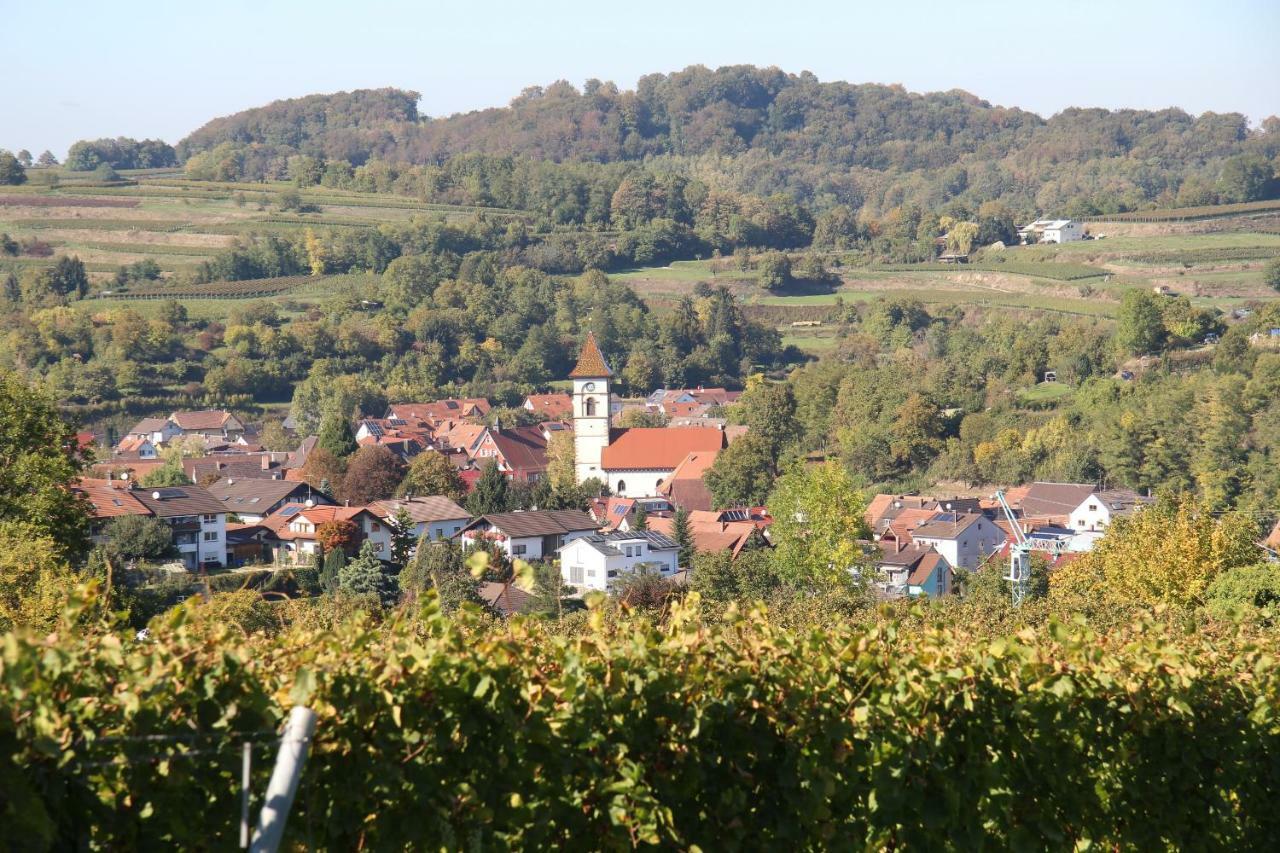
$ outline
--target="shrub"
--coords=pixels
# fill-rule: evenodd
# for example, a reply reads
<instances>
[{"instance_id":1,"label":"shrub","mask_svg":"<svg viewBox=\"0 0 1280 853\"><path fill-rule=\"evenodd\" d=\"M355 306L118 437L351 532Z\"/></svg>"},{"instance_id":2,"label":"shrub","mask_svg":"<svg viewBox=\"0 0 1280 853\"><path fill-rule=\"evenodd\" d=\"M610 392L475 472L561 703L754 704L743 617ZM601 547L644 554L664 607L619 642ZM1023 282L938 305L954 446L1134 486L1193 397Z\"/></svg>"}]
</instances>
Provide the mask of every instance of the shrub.
<instances>
[{"instance_id":1,"label":"shrub","mask_svg":"<svg viewBox=\"0 0 1280 853\"><path fill-rule=\"evenodd\" d=\"M606 620L595 610L577 635L522 618L496 628L469 611L450 621L428 607L424 619L329 618L328 609L274 637L226 624L191 604L153 625L151 639L16 633L0 651L0 772L9 806L0 823L0 845L147 849L233 846L239 817L239 743L270 739L293 702L315 708L320 719L285 842L327 849L633 847L911 848L1266 848L1280 831L1273 793L1280 788L1280 640L1236 626L1210 631L1147 619L1100 636L1084 626L1056 624L993 638L959 626L885 623L792 631L771 626L758 614L709 625L695 619L696 601L676 606L664 630L643 619ZM263 790L271 761L257 760L252 788Z\"/></svg>"}]
</instances>

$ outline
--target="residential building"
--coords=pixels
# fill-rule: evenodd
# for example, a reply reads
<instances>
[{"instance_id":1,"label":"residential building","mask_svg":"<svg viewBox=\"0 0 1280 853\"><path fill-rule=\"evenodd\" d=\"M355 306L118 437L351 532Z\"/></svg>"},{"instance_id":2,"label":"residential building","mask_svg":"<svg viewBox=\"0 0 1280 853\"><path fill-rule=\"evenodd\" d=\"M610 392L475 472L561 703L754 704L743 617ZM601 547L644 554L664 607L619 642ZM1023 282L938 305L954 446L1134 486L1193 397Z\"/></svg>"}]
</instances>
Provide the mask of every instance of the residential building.
<instances>
[{"instance_id":1,"label":"residential building","mask_svg":"<svg viewBox=\"0 0 1280 853\"><path fill-rule=\"evenodd\" d=\"M1023 518L1034 525L1051 524L1062 526L1070 526L1072 513L1088 498L1098 491L1098 486L1093 484L1047 482L1035 482L1023 489L1009 490L1005 495L1012 508L1021 510Z\"/></svg>"},{"instance_id":2,"label":"residential building","mask_svg":"<svg viewBox=\"0 0 1280 853\"><path fill-rule=\"evenodd\" d=\"M645 570L668 577L678 570L678 545L666 535L653 531L614 531L609 533L596 533L576 538L558 549L562 579L569 585L579 590L609 590L622 576Z\"/></svg>"},{"instance_id":3,"label":"residential building","mask_svg":"<svg viewBox=\"0 0 1280 853\"><path fill-rule=\"evenodd\" d=\"M689 527L695 550L701 553L729 552L735 558L750 547L770 545L766 531L772 520L763 508L738 508L719 511L690 511L689 516ZM675 539L675 517L655 517L648 520L649 529Z\"/></svg>"},{"instance_id":4,"label":"residential building","mask_svg":"<svg viewBox=\"0 0 1280 853\"><path fill-rule=\"evenodd\" d=\"M1089 495L1070 513L1068 527L1074 531L1105 531L1115 518L1131 515L1134 511L1153 502L1153 499L1142 496L1131 490L1116 490L1100 490Z\"/></svg>"},{"instance_id":5,"label":"residential building","mask_svg":"<svg viewBox=\"0 0 1280 853\"><path fill-rule=\"evenodd\" d=\"M307 564L323 550L317 537L317 530L328 522L348 521L356 526L355 540L348 546L354 554L366 540L371 541L379 559L390 560L391 538L384 519L364 507L351 507L331 505L309 506L304 503L287 503L260 523L271 530L277 549L277 560L284 563Z\"/></svg>"},{"instance_id":6,"label":"residential building","mask_svg":"<svg viewBox=\"0 0 1280 853\"><path fill-rule=\"evenodd\" d=\"M503 583L495 582L485 582L480 584L478 591L480 598L495 612L505 617L517 614L530 612L534 600L532 595L516 586L511 580Z\"/></svg>"},{"instance_id":7,"label":"residential building","mask_svg":"<svg viewBox=\"0 0 1280 853\"><path fill-rule=\"evenodd\" d=\"M133 490L131 494L147 508L150 514L165 521L172 528L174 545L186 567L192 570L203 567L222 567L226 561L226 509L209 491L196 485L150 489L142 488Z\"/></svg>"},{"instance_id":8,"label":"residential building","mask_svg":"<svg viewBox=\"0 0 1280 853\"><path fill-rule=\"evenodd\" d=\"M203 410L188 412L175 412L169 416L169 420L182 436L197 435L234 441L243 437L245 432L245 424L229 412L221 410Z\"/></svg>"},{"instance_id":9,"label":"residential building","mask_svg":"<svg viewBox=\"0 0 1280 853\"><path fill-rule=\"evenodd\" d=\"M505 427L496 422L492 427L486 428L473 445L471 456L477 467L489 459L494 459L502 472L511 480L521 482L533 482L544 478L547 466L548 425Z\"/></svg>"},{"instance_id":10,"label":"residential building","mask_svg":"<svg viewBox=\"0 0 1280 853\"><path fill-rule=\"evenodd\" d=\"M388 522L403 510L413 524L412 532L415 538L431 541L446 539L459 534L471 519L470 513L446 496L422 496L375 501L368 505L368 509Z\"/></svg>"},{"instance_id":11,"label":"residential building","mask_svg":"<svg viewBox=\"0 0 1280 853\"><path fill-rule=\"evenodd\" d=\"M969 570L975 569L993 552L1000 548L1006 540L1006 534L984 515L979 513L938 512L928 521L910 530L912 542L924 546L931 546L943 556L952 567Z\"/></svg>"},{"instance_id":12,"label":"residential building","mask_svg":"<svg viewBox=\"0 0 1280 853\"><path fill-rule=\"evenodd\" d=\"M486 541L496 543L508 557L533 561L552 558L560 547L577 538L595 533L599 525L589 514L575 510L540 510L491 514L478 517L465 526L457 536L468 549Z\"/></svg>"},{"instance_id":13,"label":"residential building","mask_svg":"<svg viewBox=\"0 0 1280 853\"><path fill-rule=\"evenodd\" d=\"M677 465L659 487L658 492L669 500L675 507L689 510L710 511L713 507L712 495L704 480L707 470L713 465L719 454L719 450L691 452Z\"/></svg>"},{"instance_id":14,"label":"residential building","mask_svg":"<svg viewBox=\"0 0 1280 853\"><path fill-rule=\"evenodd\" d=\"M476 420L485 418L491 407L489 401L483 398L450 398L427 403L403 403L391 404L384 417L390 419L394 418L406 421L420 421L436 424L446 421L468 419Z\"/></svg>"},{"instance_id":15,"label":"residential building","mask_svg":"<svg viewBox=\"0 0 1280 853\"><path fill-rule=\"evenodd\" d=\"M223 506L228 513L238 518L241 525L260 522L287 503L304 504L310 501L312 505L325 505L334 503L329 497L305 483L278 479L239 478L227 477L208 486L208 490Z\"/></svg>"},{"instance_id":16,"label":"residential building","mask_svg":"<svg viewBox=\"0 0 1280 853\"><path fill-rule=\"evenodd\" d=\"M142 460L153 460L159 458L159 446L151 437L143 436L126 436L115 447L115 457Z\"/></svg>"},{"instance_id":17,"label":"residential building","mask_svg":"<svg viewBox=\"0 0 1280 853\"><path fill-rule=\"evenodd\" d=\"M573 417L573 399L570 394L560 393L550 393L546 394L535 394L527 396L522 407L542 420L551 420L560 421L569 419Z\"/></svg>"},{"instance_id":18,"label":"residential building","mask_svg":"<svg viewBox=\"0 0 1280 853\"><path fill-rule=\"evenodd\" d=\"M1039 219L1017 230L1023 244L1029 242L1028 238L1032 236L1036 238L1033 242L1046 243L1062 243L1083 240L1085 236L1085 227L1083 223L1075 220L1067 219Z\"/></svg>"},{"instance_id":19,"label":"residential building","mask_svg":"<svg viewBox=\"0 0 1280 853\"><path fill-rule=\"evenodd\" d=\"M588 510L603 531L607 532L615 529L628 530L632 529L637 513L641 508L651 518L672 515L673 508L666 498L630 498L610 496L594 498L589 502Z\"/></svg>"},{"instance_id":20,"label":"residential building","mask_svg":"<svg viewBox=\"0 0 1280 853\"><path fill-rule=\"evenodd\" d=\"M158 447L166 444L181 433L175 424L167 418L146 417L140 420L123 436L116 448L122 452L130 452L124 449L125 442L130 439L146 439L153 445Z\"/></svg>"},{"instance_id":21,"label":"residential building","mask_svg":"<svg viewBox=\"0 0 1280 853\"><path fill-rule=\"evenodd\" d=\"M106 479L82 478L74 483L73 490L83 495L91 504L90 538L96 544L105 544L104 528L114 518L127 515L137 515L148 516L152 515L150 509L135 497L131 489L131 481Z\"/></svg>"},{"instance_id":22,"label":"residential building","mask_svg":"<svg viewBox=\"0 0 1280 853\"><path fill-rule=\"evenodd\" d=\"M195 483L209 483L231 478L239 480L257 479L262 480L285 480L286 470L284 466L289 454L264 452L253 453L218 453L197 457L185 457L181 462L184 473Z\"/></svg>"}]
</instances>

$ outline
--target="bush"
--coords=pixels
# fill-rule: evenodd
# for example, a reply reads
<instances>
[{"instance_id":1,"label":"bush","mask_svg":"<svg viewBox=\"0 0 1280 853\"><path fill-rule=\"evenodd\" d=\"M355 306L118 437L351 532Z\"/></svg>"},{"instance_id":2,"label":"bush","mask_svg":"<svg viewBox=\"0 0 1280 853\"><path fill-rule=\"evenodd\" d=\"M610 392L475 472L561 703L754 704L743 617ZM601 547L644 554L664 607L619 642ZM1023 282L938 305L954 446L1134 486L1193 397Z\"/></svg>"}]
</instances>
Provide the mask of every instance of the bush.
<instances>
[{"instance_id":1,"label":"bush","mask_svg":"<svg viewBox=\"0 0 1280 853\"><path fill-rule=\"evenodd\" d=\"M1280 834L1273 793L1280 788L1280 639L1234 627L1205 631L1148 619L1101 636L1080 625L1055 624L995 638L958 627L893 623L792 631L772 627L758 615L709 625L695 618L696 601L675 608L665 630L642 619L605 620L594 611L576 636L537 620L516 619L496 629L469 611L450 621L428 607L423 619L315 618L275 636L243 633L257 608L247 600L232 608L235 627L191 604L153 625L149 642L114 636L14 634L0 651L0 772L6 796L0 847L227 849L235 843L239 811L239 743L271 738L293 702L316 709L319 722L285 843L327 849L630 847L996 849L1086 846L1126 849L1262 849ZM272 761L254 761L253 790L263 790Z\"/></svg>"}]
</instances>

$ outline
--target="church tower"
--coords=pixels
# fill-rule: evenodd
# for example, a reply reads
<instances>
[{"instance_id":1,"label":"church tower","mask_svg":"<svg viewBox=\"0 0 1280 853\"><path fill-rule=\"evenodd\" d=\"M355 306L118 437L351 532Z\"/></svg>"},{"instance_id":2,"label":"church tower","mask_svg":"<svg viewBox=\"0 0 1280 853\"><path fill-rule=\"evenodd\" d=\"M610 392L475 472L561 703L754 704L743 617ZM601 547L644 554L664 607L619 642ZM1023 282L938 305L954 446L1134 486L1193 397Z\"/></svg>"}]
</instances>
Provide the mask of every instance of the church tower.
<instances>
[{"instance_id":1,"label":"church tower","mask_svg":"<svg viewBox=\"0 0 1280 853\"><path fill-rule=\"evenodd\" d=\"M569 375L573 382L572 396L576 478L579 483L593 477L603 481L607 478L602 467L602 455L610 440L610 379L612 374L593 336L589 331L576 365Z\"/></svg>"}]
</instances>

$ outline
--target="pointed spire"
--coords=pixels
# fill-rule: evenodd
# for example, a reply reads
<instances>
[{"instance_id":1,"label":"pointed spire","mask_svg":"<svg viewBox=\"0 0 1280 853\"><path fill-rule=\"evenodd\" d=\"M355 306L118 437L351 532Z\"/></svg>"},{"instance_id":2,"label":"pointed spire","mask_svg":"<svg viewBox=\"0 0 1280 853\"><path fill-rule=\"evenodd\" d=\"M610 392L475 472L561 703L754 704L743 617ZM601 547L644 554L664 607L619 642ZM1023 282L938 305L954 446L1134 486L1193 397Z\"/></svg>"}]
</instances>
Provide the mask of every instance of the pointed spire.
<instances>
[{"instance_id":1,"label":"pointed spire","mask_svg":"<svg viewBox=\"0 0 1280 853\"><path fill-rule=\"evenodd\" d=\"M572 379L583 378L608 378L612 376L612 372L606 362L596 342L593 332L589 331L576 365L569 375Z\"/></svg>"}]
</instances>

